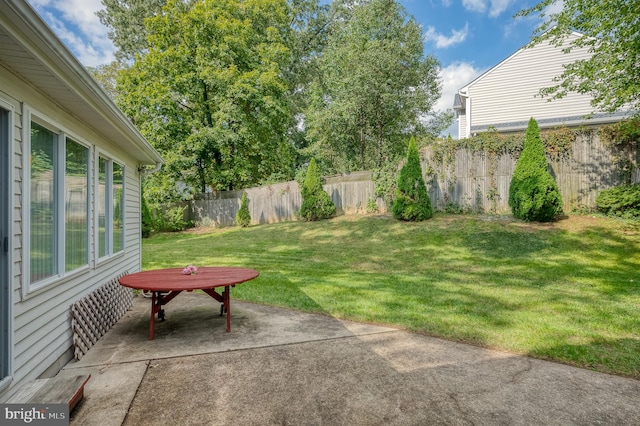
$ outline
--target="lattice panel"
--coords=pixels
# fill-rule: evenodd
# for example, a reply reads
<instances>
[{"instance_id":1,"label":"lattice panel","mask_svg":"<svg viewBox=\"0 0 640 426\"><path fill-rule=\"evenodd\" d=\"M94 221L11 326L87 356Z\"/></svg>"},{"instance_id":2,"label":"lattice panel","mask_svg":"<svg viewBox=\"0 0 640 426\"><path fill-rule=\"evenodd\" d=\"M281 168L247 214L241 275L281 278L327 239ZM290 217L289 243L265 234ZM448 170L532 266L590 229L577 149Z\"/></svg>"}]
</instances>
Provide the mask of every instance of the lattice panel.
<instances>
[{"instance_id":1,"label":"lattice panel","mask_svg":"<svg viewBox=\"0 0 640 426\"><path fill-rule=\"evenodd\" d=\"M71 318L75 359L79 361L97 341L131 308L133 294L132 290L120 285L118 279L125 274L121 274L84 297L71 306Z\"/></svg>"}]
</instances>

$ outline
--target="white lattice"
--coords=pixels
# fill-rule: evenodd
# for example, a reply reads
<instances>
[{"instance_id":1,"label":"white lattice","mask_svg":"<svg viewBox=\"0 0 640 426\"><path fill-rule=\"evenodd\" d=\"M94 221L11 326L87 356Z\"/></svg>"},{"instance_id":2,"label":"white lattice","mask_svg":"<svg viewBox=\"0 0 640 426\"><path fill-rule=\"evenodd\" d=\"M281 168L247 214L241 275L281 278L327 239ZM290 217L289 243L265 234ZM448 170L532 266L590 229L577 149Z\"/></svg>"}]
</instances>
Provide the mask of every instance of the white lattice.
<instances>
[{"instance_id":1,"label":"white lattice","mask_svg":"<svg viewBox=\"0 0 640 426\"><path fill-rule=\"evenodd\" d=\"M97 341L131 308L133 294L132 290L120 285L118 281L122 274L92 292L71 306L71 317L75 359L79 361Z\"/></svg>"}]
</instances>

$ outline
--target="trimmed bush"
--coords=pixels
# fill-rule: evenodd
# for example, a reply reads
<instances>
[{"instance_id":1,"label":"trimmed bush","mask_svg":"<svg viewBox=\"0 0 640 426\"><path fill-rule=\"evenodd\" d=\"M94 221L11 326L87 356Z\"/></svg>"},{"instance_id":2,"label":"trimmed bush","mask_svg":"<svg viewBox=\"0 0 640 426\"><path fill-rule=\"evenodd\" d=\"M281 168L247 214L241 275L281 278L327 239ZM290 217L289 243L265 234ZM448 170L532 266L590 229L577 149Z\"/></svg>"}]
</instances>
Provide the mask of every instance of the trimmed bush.
<instances>
[{"instance_id":1,"label":"trimmed bush","mask_svg":"<svg viewBox=\"0 0 640 426\"><path fill-rule=\"evenodd\" d=\"M392 210L394 217L400 220L411 221L421 221L431 218L433 214L433 210L423 177L417 146L414 138L412 137L409 144L407 157L407 161L401 169L395 194L395 198L392 206Z\"/></svg>"},{"instance_id":2,"label":"trimmed bush","mask_svg":"<svg viewBox=\"0 0 640 426\"><path fill-rule=\"evenodd\" d=\"M524 148L517 162L510 185L508 202L515 217L522 220L530 221L549 222L562 212L562 199L557 184L548 169L543 145L540 136L540 131L536 121L532 117L529 122L525 137Z\"/></svg>"},{"instance_id":3,"label":"trimmed bush","mask_svg":"<svg viewBox=\"0 0 640 426\"><path fill-rule=\"evenodd\" d=\"M631 219L640 219L640 183L637 184L625 185L601 191L596 200L597 209L607 215Z\"/></svg>"},{"instance_id":4,"label":"trimmed bush","mask_svg":"<svg viewBox=\"0 0 640 426\"><path fill-rule=\"evenodd\" d=\"M236 222L239 226L244 227L248 227L251 222L251 218L248 206L247 195L244 191L241 198L241 204L240 208L236 214Z\"/></svg>"},{"instance_id":5,"label":"trimmed bush","mask_svg":"<svg viewBox=\"0 0 640 426\"><path fill-rule=\"evenodd\" d=\"M300 212L300 217L307 221L314 221L329 218L335 215L336 208L328 193L325 192L322 186L322 180L314 158L312 158L309 163L301 193L303 199Z\"/></svg>"}]
</instances>

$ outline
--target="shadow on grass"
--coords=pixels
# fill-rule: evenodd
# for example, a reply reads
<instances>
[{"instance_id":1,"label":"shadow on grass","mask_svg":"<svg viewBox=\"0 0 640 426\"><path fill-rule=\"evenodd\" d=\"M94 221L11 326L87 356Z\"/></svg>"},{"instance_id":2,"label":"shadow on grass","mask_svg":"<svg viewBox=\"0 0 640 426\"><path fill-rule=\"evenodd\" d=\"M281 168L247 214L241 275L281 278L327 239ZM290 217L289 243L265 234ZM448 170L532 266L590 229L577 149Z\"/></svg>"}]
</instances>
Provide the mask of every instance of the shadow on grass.
<instances>
[{"instance_id":1,"label":"shadow on grass","mask_svg":"<svg viewBox=\"0 0 640 426\"><path fill-rule=\"evenodd\" d=\"M563 344L549 347L541 346L531 351L527 354L539 358L557 360L574 360L572 364L580 367L608 373L621 374L640 380L640 338L630 338L610 339L595 337L588 343L573 343L569 341Z\"/></svg>"},{"instance_id":2,"label":"shadow on grass","mask_svg":"<svg viewBox=\"0 0 640 426\"><path fill-rule=\"evenodd\" d=\"M638 242L619 231L593 225L578 232L551 225L527 224L460 216L436 217L420 224L399 222L387 217L340 218L316 223L292 222L242 229L234 228L209 234L183 234L151 240L144 245L145 268L179 266L186 264L244 266L259 270L262 276L233 293L240 299L326 314L340 318L394 325L429 334L588 366L600 346L590 343L580 350L568 350L576 344L573 340L593 342L591 337L612 339L638 335L640 292L637 276L640 248ZM638 362L621 347L620 364Z\"/></svg>"}]
</instances>

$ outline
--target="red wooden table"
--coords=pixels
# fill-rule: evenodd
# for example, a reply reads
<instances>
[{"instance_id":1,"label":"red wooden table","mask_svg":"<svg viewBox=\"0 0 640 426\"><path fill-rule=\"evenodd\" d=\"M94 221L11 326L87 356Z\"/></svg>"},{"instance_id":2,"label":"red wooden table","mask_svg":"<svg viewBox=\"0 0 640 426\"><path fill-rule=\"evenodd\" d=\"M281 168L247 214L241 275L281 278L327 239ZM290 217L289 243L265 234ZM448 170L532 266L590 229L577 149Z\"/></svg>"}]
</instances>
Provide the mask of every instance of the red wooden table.
<instances>
[{"instance_id":1,"label":"red wooden table","mask_svg":"<svg viewBox=\"0 0 640 426\"><path fill-rule=\"evenodd\" d=\"M152 292L151 303L151 314L149 334L149 340L153 340L154 336L155 314L160 320L164 320L164 311L162 307L183 291L201 290L222 304L221 313L226 311L227 318L227 332L230 332L230 287L253 279L260 275L257 271L245 268L227 267L199 267L196 274L185 275L182 268L174 268L144 271L123 276L118 280L122 286L140 290ZM216 287L225 287L221 294L216 292Z\"/></svg>"}]
</instances>

